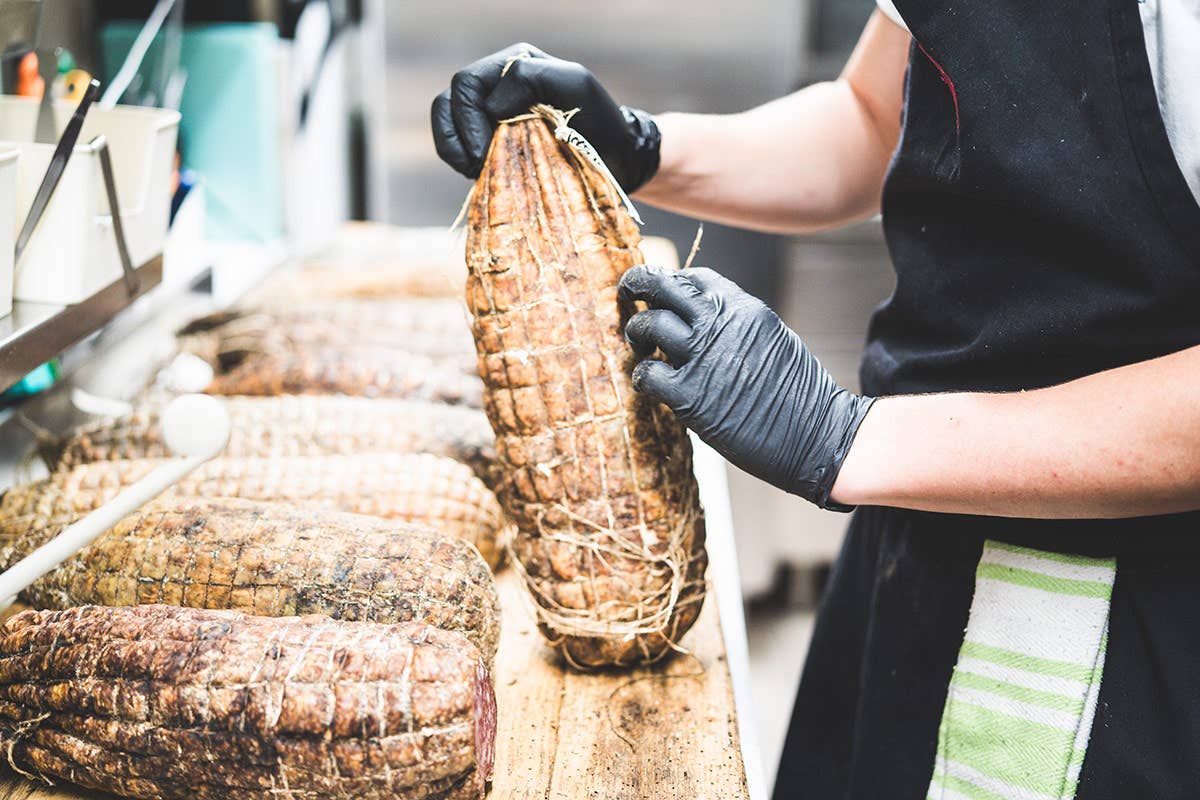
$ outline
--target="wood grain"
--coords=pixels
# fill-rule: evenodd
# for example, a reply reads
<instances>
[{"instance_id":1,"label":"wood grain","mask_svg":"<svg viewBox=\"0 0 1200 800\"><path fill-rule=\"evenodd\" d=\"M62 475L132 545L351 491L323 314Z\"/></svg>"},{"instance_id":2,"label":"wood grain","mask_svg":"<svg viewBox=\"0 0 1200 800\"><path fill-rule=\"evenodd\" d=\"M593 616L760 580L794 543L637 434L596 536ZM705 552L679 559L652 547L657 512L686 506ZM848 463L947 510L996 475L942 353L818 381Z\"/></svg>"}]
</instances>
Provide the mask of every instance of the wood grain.
<instances>
[{"instance_id":1,"label":"wood grain","mask_svg":"<svg viewBox=\"0 0 1200 800\"><path fill-rule=\"evenodd\" d=\"M691 800L743 800L748 797L731 686L715 598L710 597L697 622L681 644L690 651L650 667L604 673L580 673L563 668L560 658L543 644L512 570L500 576L500 595L504 612L502 636L496 667L500 713L493 798L551 800L589 798L687 798Z\"/></svg>"},{"instance_id":2,"label":"wood grain","mask_svg":"<svg viewBox=\"0 0 1200 800\"><path fill-rule=\"evenodd\" d=\"M712 800L746 800L747 794L732 693L716 602L707 602L699 619L682 643L691 653L674 657L644 669L585 674L568 670L540 638L514 572L507 569L499 578L504 624L496 665L496 687L499 709L495 779L488 797L495 800L665 799ZM110 795L62 787L46 787L6 770L0 771L0 800L110 800Z\"/></svg>"}]
</instances>

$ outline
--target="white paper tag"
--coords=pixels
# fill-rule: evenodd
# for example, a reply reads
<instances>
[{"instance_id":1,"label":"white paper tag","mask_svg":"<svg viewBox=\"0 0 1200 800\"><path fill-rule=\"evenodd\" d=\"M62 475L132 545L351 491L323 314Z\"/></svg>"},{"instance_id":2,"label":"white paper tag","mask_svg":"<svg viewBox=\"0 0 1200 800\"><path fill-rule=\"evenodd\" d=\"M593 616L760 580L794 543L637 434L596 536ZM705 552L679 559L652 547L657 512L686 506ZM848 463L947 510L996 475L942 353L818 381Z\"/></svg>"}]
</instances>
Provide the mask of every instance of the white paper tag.
<instances>
[{"instance_id":1,"label":"white paper tag","mask_svg":"<svg viewBox=\"0 0 1200 800\"><path fill-rule=\"evenodd\" d=\"M554 133L557 139L566 143L598 169L612 185L616 190L632 218L640 225L645 225L632 202L619 183L611 173L602 159L591 144L577 131L565 124L556 125Z\"/></svg>"}]
</instances>

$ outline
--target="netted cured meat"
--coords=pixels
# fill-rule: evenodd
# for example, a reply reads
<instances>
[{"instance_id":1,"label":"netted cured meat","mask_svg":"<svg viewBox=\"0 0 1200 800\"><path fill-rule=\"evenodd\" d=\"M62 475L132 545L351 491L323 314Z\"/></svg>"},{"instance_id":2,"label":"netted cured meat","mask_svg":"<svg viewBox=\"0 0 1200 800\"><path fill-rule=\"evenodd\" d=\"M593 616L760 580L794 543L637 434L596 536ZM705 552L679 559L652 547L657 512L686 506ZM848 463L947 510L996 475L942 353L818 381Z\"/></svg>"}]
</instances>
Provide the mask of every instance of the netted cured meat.
<instances>
[{"instance_id":1,"label":"netted cured meat","mask_svg":"<svg viewBox=\"0 0 1200 800\"><path fill-rule=\"evenodd\" d=\"M512 551L535 603L542 631L572 664L589 667L651 661L671 650L696 619L704 596L704 526L686 433L667 408L636 394L630 381L633 354L624 339L616 286L624 271L640 261L638 229L601 173L556 139L546 121L554 112L543 109L498 127L468 208L468 299L485 390L484 406L496 434L498 457L508 480L500 496L518 529Z\"/></svg>"}]
</instances>

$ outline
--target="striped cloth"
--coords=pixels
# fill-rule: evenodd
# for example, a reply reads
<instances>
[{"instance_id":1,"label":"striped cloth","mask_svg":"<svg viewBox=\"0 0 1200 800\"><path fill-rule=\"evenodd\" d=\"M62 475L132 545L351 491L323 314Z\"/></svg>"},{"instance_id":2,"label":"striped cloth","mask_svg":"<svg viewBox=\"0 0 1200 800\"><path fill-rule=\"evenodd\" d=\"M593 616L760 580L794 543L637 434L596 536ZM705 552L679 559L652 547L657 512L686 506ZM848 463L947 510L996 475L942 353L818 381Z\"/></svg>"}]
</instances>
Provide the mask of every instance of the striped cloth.
<instances>
[{"instance_id":1,"label":"striped cloth","mask_svg":"<svg viewBox=\"0 0 1200 800\"><path fill-rule=\"evenodd\" d=\"M964 640L951 680L939 731L938 748L928 800L1073 800L1087 746L1103 672L1111 594L1116 571L1115 560L1053 554L995 542L986 542L977 571L975 592Z\"/></svg>"}]
</instances>

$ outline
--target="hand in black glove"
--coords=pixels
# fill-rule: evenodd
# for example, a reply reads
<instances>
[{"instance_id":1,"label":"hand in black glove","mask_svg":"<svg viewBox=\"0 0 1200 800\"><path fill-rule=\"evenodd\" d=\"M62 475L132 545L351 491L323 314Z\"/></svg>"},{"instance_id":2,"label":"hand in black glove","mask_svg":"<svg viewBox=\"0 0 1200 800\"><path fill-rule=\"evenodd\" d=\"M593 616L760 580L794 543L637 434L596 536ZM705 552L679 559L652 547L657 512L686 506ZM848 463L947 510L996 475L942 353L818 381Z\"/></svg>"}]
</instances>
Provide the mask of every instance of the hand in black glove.
<instances>
[{"instance_id":1,"label":"hand in black glove","mask_svg":"<svg viewBox=\"0 0 1200 800\"><path fill-rule=\"evenodd\" d=\"M648 181L658 169L660 136L657 126L646 112L618 106L592 73L580 64L555 58L528 44L517 44L473 63L453 76L450 87L433 100L431 115L435 146L440 157L455 169L470 178L479 176L497 122L528 112L534 104L544 103L565 111L580 109L569 124L591 143L622 187L630 194Z\"/></svg>"},{"instance_id":2,"label":"hand in black glove","mask_svg":"<svg viewBox=\"0 0 1200 800\"><path fill-rule=\"evenodd\" d=\"M633 315L624 332L640 359L660 348L670 362L644 359L633 369L634 388L668 405L680 420L735 465L756 476L825 508L850 510L830 502L829 495L858 428L873 401L840 387L790 328L762 302L744 292L737 285L709 269L669 270L641 265L627 271L618 290L623 301L644 300L651 309Z\"/></svg>"}]
</instances>

